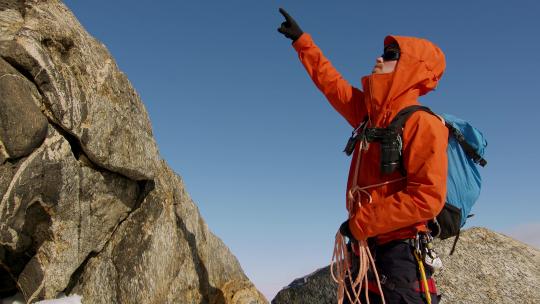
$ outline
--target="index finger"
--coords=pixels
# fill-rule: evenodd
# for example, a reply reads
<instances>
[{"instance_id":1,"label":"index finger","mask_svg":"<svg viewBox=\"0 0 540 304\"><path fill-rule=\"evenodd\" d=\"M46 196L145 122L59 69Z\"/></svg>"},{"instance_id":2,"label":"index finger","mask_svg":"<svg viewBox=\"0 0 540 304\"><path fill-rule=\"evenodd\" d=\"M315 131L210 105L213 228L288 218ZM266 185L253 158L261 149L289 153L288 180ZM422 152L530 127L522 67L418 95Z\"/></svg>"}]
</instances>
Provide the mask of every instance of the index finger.
<instances>
[{"instance_id":1,"label":"index finger","mask_svg":"<svg viewBox=\"0 0 540 304\"><path fill-rule=\"evenodd\" d=\"M293 19L292 18L285 10L286 9L280 8L279 7L279 12L283 15L287 22L289 22Z\"/></svg>"}]
</instances>

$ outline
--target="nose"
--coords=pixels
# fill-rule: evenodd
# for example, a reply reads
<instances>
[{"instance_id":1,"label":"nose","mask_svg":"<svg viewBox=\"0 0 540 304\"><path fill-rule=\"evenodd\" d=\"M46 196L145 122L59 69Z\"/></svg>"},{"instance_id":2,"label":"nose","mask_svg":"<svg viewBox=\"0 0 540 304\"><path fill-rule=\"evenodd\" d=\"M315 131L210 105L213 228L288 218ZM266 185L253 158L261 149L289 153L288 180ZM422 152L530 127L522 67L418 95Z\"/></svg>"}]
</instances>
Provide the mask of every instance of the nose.
<instances>
[{"instance_id":1,"label":"nose","mask_svg":"<svg viewBox=\"0 0 540 304\"><path fill-rule=\"evenodd\" d=\"M376 60L376 63L383 63L384 61L382 57L378 57Z\"/></svg>"}]
</instances>

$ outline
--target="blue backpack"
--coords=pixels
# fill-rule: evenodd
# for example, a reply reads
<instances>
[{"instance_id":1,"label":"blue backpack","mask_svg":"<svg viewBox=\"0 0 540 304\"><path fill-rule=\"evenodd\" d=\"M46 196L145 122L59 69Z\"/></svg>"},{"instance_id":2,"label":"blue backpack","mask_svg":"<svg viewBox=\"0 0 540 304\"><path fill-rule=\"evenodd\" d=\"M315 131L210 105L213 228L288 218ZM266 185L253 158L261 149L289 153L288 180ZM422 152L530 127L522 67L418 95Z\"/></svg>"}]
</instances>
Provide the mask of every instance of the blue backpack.
<instances>
[{"instance_id":1,"label":"blue backpack","mask_svg":"<svg viewBox=\"0 0 540 304\"><path fill-rule=\"evenodd\" d=\"M468 122L447 114L441 114L449 131L449 138L447 151L448 161L447 190L446 202L444 207L437 217L428 223L429 228L432 232L432 236L444 239L455 236L454 248L459 236L459 231L464 226L467 219L472 216L471 211L480 194L482 180L477 165L484 166L488 163L483 157L487 142L480 131L471 126ZM417 111L424 111L436 115L426 106L413 105L405 108L396 115L387 128L364 128L365 123L355 130L344 151L350 156L358 139L362 138L370 142L376 141L381 143L381 169L383 173L388 174L400 168L403 175L407 175L402 163L401 153L402 145L401 137L404 124L410 115ZM384 160L385 157L390 159Z\"/></svg>"},{"instance_id":2,"label":"blue backpack","mask_svg":"<svg viewBox=\"0 0 540 304\"><path fill-rule=\"evenodd\" d=\"M482 181L477 165L478 164L483 167L488 163L483 157L487 143L482 133L473 127L466 121L448 114L441 114L450 132L449 141L447 150L448 162L447 193L446 203L460 210L460 215L459 228L464 226L467 218L473 216L470 213L473 205L479 197Z\"/></svg>"},{"instance_id":3,"label":"blue backpack","mask_svg":"<svg viewBox=\"0 0 540 304\"><path fill-rule=\"evenodd\" d=\"M445 205L443 209L436 218L428 224L433 236L444 239L455 236L454 248L459 236L460 229L465 225L467 218L472 217L471 210L479 197L482 181L477 165L484 167L488 162L483 158L487 142L482 133L472 126L466 121L448 114L441 114L449 131L447 154L448 161L447 192ZM436 115L429 108L422 106L410 106L400 111L391 122L389 128L395 128L401 131L408 117L413 113L420 110Z\"/></svg>"}]
</instances>

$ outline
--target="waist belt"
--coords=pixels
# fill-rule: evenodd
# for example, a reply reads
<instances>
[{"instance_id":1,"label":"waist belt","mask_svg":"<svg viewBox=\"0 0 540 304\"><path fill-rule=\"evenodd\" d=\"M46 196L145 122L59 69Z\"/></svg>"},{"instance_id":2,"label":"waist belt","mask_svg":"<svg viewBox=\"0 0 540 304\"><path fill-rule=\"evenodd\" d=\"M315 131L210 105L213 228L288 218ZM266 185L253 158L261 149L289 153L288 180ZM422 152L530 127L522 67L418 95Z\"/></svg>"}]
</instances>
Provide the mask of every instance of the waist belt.
<instances>
[{"instance_id":1,"label":"waist belt","mask_svg":"<svg viewBox=\"0 0 540 304\"><path fill-rule=\"evenodd\" d=\"M381 245L376 244L376 241L373 239L368 239L368 243L371 250L372 250L377 247L393 246L394 245L398 243L405 243L414 246L414 238L410 238L406 239L399 239L388 242ZM355 254L353 255L359 256L359 244L357 241L353 241L348 243L349 249Z\"/></svg>"},{"instance_id":2,"label":"waist belt","mask_svg":"<svg viewBox=\"0 0 540 304\"><path fill-rule=\"evenodd\" d=\"M407 283L403 282L395 282L388 280L385 276L381 280L381 285L385 288L392 290L398 288L402 288L406 289L409 288L414 290L417 292L425 292L424 286L418 281L411 282ZM430 294L437 294L437 290L434 278L427 278L428 286ZM380 294L376 281L371 281L371 279L368 283L368 290L377 294Z\"/></svg>"}]
</instances>

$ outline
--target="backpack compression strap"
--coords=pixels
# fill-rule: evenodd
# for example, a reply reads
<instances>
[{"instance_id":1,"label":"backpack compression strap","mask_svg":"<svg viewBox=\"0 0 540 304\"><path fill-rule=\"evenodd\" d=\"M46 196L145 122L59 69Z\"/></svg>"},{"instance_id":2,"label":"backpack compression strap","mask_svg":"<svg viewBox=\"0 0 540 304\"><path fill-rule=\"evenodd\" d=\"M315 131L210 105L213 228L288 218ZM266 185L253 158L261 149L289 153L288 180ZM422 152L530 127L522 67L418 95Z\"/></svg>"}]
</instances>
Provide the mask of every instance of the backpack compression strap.
<instances>
[{"instance_id":1,"label":"backpack compression strap","mask_svg":"<svg viewBox=\"0 0 540 304\"><path fill-rule=\"evenodd\" d=\"M413 105L405 108L398 112L389 125L389 129L390 128L397 130L401 133L401 130L403 127L408 118L415 112L421 110L419 111L424 111L436 116L436 114L431 111L432 110L427 107L418 105Z\"/></svg>"},{"instance_id":2,"label":"backpack compression strap","mask_svg":"<svg viewBox=\"0 0 540 304\"><path fill-rule=\"evenodd\" d=\"M452 124L445 122L446 127L448 128L451 133L458 142L465 152L474 162L479 164L480 166L484 167L487 165L487 161L481 156L477 153L473 146L470 145L466 140L464 136L461 132L461 131L454 127Z\"/></svg>"}]
</instances>

